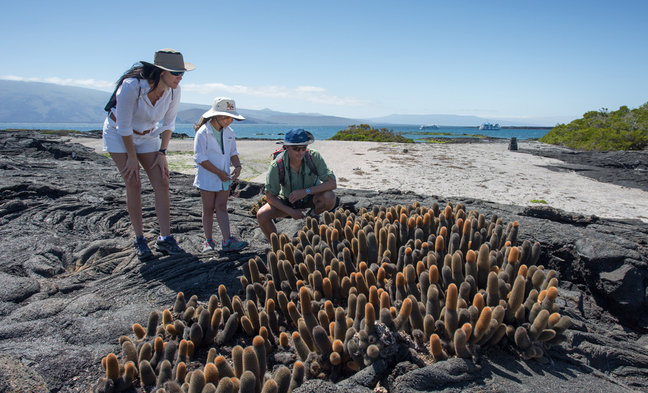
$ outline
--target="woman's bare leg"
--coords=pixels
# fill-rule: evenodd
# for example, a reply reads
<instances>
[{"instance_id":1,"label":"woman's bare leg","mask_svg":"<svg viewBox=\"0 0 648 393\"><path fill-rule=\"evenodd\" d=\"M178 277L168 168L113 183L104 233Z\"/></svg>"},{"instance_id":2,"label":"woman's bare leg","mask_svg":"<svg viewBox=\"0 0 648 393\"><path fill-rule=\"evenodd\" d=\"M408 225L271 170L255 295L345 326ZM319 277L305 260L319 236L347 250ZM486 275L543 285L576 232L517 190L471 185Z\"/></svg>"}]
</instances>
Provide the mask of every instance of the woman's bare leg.
<instances>
[{"instance_id":1,"label":"woman's bare leg","mask_svg":"<svg viewBox=\"0 0 648 393\"><path fill-rule=\"evenodd\" d=\"M136 236L143 236L142 204L141 203L141 183L138 176L133 176L129 179L127 179L122 176L126 187L126 200L130 221ZM112 158L121 174L124 167L125 167L127 158L127 153L110 153L111 158Z\"/></svg>"},{"instance_id":2,"label":"woman's bare leg","mask_svg":"<svg viewBox=\"0 0 648 393\"><path fill-rule=\"evenodd\" d=\"M141 153L137 154L138 159L142 166L145 170L154 191L155 201L155 209L159 224L161 237L170 235L170 205L169 184L168 167L166 173L158 166L153 167L155 160L161 153L155 152L151 153Z\"/></svg>"}]
</instances>

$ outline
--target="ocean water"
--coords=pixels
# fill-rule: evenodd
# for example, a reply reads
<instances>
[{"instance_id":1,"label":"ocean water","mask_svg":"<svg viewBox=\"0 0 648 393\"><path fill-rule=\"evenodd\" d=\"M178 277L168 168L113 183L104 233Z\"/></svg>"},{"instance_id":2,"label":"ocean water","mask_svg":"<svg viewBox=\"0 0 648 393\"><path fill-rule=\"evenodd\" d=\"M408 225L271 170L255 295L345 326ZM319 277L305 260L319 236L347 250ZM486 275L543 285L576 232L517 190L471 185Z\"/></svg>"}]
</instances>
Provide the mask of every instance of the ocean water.
<instances>
[{"instance_id":1,"label":"ocean water","mask_svg":"<svg viewBox=\"0 0 648 393\"><path fill-rule=\"evenodd\" d=\"M418 125L370 124L375 128L386 128L419 142L424 142L425 138L464 137L474 137L478 135L484 135L490 137L508 139L515 137L520 140L541 138L550 131L550 128L509 128L497 130L478 130L478 127L439 126L437 130L420 130ZM329 139L339 131L347 128L343 126L312 126L269 124L238 124L234 122L232 126L238 139L283 139L283 135L292 128L303 128L311 132L317 140ZM0 123L0 129L32 129L89 131L102 129L102 123ZM195 133L192 124L177 124L175 132L188 134L192 138ZM433 133L441 135L432 135L428 133Z\"/></svg>"}]
</instances>

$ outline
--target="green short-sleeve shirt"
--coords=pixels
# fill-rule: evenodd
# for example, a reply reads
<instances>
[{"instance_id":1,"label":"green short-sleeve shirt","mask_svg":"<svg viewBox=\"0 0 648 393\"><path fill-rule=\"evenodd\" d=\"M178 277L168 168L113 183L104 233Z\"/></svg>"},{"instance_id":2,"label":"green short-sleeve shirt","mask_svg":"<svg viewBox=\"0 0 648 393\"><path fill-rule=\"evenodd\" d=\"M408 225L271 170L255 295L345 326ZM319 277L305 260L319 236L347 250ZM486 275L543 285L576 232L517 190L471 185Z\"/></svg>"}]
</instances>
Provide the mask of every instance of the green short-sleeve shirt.
<instances>
[{"instance_id":1,"label":"green short-sleeve shirt","mask_svg":"<svg viewBox=\"0 0 648 393\"><path fill-rule=\"evenodd\" d=\"M273 195L278 196L288 197L292 191L312 187L326 181L329 177L335 180L335 175L327 166L320 153L315 150L309 149L310 154L314 165L317 170L318 175L312 173L304 159L299 171L294 171L290 166L288 153L284 151L282 163L285 169L285 175L284 184L280 184L279 172L277 160L274 160L270 165L266 177L265 189Z\"/></svg>"}]
</instances>

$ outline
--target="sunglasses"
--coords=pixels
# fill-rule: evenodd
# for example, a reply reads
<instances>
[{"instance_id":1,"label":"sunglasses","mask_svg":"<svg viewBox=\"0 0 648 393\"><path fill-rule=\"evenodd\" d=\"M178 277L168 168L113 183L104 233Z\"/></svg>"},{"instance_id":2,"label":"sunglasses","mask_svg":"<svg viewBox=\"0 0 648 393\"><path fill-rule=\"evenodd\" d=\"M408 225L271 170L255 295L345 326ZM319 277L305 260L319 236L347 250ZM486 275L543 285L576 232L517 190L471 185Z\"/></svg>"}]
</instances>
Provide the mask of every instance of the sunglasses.
<instances>
[{"instance_id":1,"label":"sunglasses","mask_svg":"<svg viewBox=\"0 0 648 393\"><path fill-rule=\"evenodd\" d=\"M181 76L185 73L183 72L178 72L170 71L170 74L174 76Z\"/></svg>"},{"instance_id":2,"label":"sunglasses","mask_svg":"<svg viewBox=\"0 0 648 393\"><path fill-rule=\"evenodd\" d=\"M307 147L305 146L292 146L291 148L292 150L297 152L306 151L307 149Z\"/></svg>"}]
</instances>

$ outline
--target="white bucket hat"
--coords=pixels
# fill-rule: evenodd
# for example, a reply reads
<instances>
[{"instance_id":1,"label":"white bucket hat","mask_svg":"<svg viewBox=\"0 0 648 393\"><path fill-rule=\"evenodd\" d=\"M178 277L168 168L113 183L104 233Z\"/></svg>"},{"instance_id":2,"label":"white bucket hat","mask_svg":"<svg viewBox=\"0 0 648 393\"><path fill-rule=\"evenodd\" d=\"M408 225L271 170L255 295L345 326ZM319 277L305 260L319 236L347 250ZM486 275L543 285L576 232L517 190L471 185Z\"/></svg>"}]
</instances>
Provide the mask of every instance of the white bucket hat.
<instances>
[{"instance_id":1,"label":"white bucket hat","mask_svg":"<svg viewBox=\"0 0 648 393\"><path fill-rule=\"evenodd\" d=\"M141 61L141 63L150 64L164 70L172 72L181 72L190 71L195 69L195 67L192 63L184 62L183 57L181 53L173 49L161 49L155 52L154 58L154 62L150 63L145 61Z\"/></svg>"},{"instance_id":2,"label":"white bucket hat","mask_svg":"<svg viewBox=\"0 0 648 393\"><path fill-rule=\"evenodd\" d=\"M237 120L245 120L245 117L239 114L236 109L236 105L234 100L230 98L222 97L215 98L211 109L204 113L202 116L205 119L220 115L224 116L228 116L233 118Z\"/></svg>"}]
</instances>

